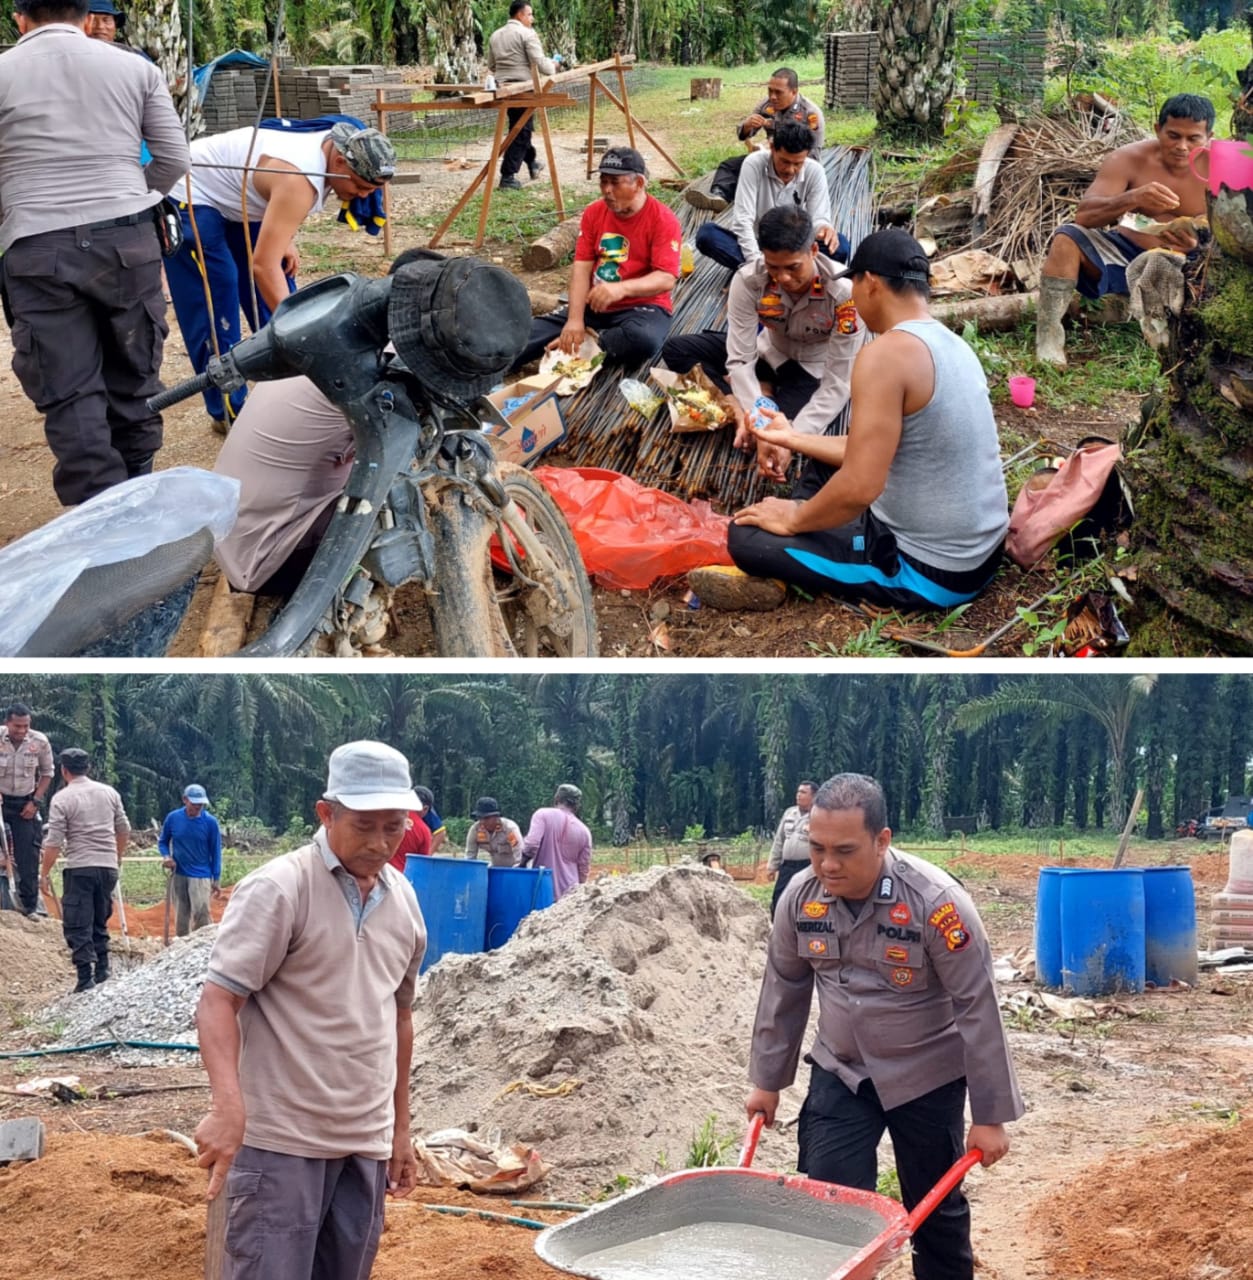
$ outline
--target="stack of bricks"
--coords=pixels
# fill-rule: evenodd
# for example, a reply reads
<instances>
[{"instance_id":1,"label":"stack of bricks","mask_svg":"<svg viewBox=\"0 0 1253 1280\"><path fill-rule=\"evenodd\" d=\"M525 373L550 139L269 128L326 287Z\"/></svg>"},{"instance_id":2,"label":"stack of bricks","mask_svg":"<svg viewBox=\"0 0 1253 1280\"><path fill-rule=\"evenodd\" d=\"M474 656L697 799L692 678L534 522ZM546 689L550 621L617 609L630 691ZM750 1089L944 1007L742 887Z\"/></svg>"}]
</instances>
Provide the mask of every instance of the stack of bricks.
<instances>
[{"instance_id":1,"label":"stack of bricks","mask_svg":"<svg viewBox=\"0 0 1253 1280\"><path fill-rule=\"evenodd\" d=\"M373 84L404 84L400 70L379 65L345 66L281 67L278 73L278 98L283 116L300 120L331 114L352 115L370 125L378 124L373 108L377 98ZM254 125L264 101L264 116L275 115L275 104L268 92L270 67L229 67L216 71L210 81L203 109L208 134ZM406 132L415 128L414 116L406 112L388 113L387 126L390 131Z\"/></svg>"},{"instance_id":2,"label":"stack of bricks","mask_svg":"<svg viewBox=\"0 0 1253 1280\"><path fill-rule=\"evenodd\" d=\"M1047 34L1043 29L1019 34L982 34L975 36L964 52L963 60L968 87L966 97L987 106L1000 102L1039 103L1043 98Z\"/></svg>"},{"instance_id":3,"label":"stack of bricks","mask_svg":"<svg viewBox=\"0 0 1253 1280\"><path fill-rule=\"evenodd\" d=\"M878 32L865 32L830 32L825 35L825 108L854 111L867 110L872 107L874 89L877 77Z\"/></svg>"}]
</instances>

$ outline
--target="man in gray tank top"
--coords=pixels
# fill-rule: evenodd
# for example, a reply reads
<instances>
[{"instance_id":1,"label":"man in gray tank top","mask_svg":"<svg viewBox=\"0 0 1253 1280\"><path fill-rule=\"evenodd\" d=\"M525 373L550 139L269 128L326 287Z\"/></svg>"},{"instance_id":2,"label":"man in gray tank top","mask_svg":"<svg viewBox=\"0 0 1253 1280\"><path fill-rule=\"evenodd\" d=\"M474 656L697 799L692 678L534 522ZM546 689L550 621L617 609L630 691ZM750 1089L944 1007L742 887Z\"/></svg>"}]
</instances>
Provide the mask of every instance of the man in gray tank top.
<instances>
[{"instance_id":1,"label":"man in gray tank top","mask_svg":"<svg viewBox=\"0 0 1253 1280\"><path fill-rule=\"evenodd\" d=\"M765 608L780 603L790 582L810 593L826 592L902 609L951 608L973 599L996 574L1008 525L1008 508L997 433L983 368L968 345L929 315L928 259L917 241L900 229L872 233L861 243L848 266L857 313L877 338L859 351L852 373L850 427L847 437L802 436L777 412L758 437L809 458L790 500L767 498L737 513L729 530L728 548L737 568L709 567L688 576L700 600L715 608Z\"/></svg>"}]
</instances>

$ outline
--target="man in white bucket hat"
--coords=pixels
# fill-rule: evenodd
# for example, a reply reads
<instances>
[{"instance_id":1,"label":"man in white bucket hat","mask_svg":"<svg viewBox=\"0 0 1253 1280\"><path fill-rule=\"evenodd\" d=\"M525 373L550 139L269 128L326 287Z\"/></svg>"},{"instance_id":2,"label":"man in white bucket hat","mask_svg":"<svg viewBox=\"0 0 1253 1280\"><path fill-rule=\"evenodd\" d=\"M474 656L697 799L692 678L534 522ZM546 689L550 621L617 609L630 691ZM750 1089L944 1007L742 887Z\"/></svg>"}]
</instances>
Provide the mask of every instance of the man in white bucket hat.
<instances>
[{"instance_id":1,"label":"man in white bucket hat","mask_svg":"<svg viewBox=\"0 0 1253 1280\"><path fill-rule=\"evenodd\" d=\"M200 1165L210 1170L209 1200L223 1193L231 1200L222 1280L363 1280L370 1272L382 1230L384 1195L405 1196L415 1185L416 1165L410 1134L408 1079L412 1046L411 1003L427 936L412 886L388 863L405 831L407 813L418 806L405 756L383 743L359 740L332 752L325 795L315 806L321 826L310 843L251 872L235 889L219 929L197 1015L201 1052L212 1090L210 1112L195 1130Z\"/></svg>"}]
</instances>

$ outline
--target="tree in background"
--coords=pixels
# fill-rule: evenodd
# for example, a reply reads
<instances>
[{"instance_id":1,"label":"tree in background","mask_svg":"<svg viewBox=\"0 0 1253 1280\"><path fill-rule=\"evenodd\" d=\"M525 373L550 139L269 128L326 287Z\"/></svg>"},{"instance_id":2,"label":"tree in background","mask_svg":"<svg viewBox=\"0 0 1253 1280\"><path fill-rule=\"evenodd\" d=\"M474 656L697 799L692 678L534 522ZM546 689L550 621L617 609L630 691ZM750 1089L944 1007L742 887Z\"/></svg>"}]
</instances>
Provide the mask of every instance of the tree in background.
<instances>
[{"instance_id":1,"label":"tree in background","mask_svg":"<svg viewBox=\"0 0 1253 1280\"><path fill-rule=\"evenodd\" d=\"M875 25L878 32L878 78L873 99L878 127L887 134L909 134L935 138L943 135L945 108L954 90L954 66L955 0L875 0Z\"/></svg>"}]
</instances>

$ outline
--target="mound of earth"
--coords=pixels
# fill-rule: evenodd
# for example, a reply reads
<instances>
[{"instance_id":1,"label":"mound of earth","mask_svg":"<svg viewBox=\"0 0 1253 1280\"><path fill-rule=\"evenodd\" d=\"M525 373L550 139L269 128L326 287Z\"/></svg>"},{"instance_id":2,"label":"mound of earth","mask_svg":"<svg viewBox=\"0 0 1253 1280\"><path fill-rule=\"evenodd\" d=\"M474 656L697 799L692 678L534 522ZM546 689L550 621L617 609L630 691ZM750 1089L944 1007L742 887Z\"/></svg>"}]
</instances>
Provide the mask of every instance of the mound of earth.
<instances>
[{"instance_id":1,"label":"mound of earth","mask_svg":"<svg viewBox=\"0 0 1253 1280\"><path fill-rule=\"evenodd\" d=\"M617 1174L683 1168L693 1137L712 1114L725 1135L742 1129L748 1052L769 924L767 913L721 872L685 865L597 879L524 922L508 945L496 952L441 960L422 981L414 1014L413 1119L416 1133L447 1127L502 1131L507 1138L535 1146L554 1168L543 1190L561 1196L593 1193L613 1184Z\"/></svg>"},{"instance_id":2,"label":"mound of earth","mask_svg":"<svg viewBox=\"0 0 1253 1280\"><path fill-rule=\"evenodd\" d=\"M141 1276L146 1280L193 1280L204 1273L206 1213L203 1197L207 1179L185 1147L165 1139L75 1133L50 1135L45 1156L37 1161L0 1169L0 1205L5 1273L27 1280L109 1280ZM422 1188L409 1199L387 1202L384 1233L372 1274L373 1280L552 1280L556 1273L534 1255L534 1232L509 1225L434 1214L422 1208L428 1202L510 1213L500 1198L478 1197L461 1192ZM562 1215L546 1214L540 1219L557 1222Z\"/></svg>"},{"instance_id":3,"label":"mound of earth","mask_svg":"<svg viewBox=\"0 0 1253 1280\"><path fill-rule=\"evenodd\" d=\"M1247 1174L1253 1163L1253 1121L1247 1119L1233 1128L1218 1131L1168 1150L1119 1154L1090 1168L1074 1180L1060 1196L1035 1208L1031 1226L1054 1242L1049 1252L1052 1275L1072 1280L1241 1280L1249 1275L1253 1250L1253 1184Z\"/></svg>"}]
</instances>

